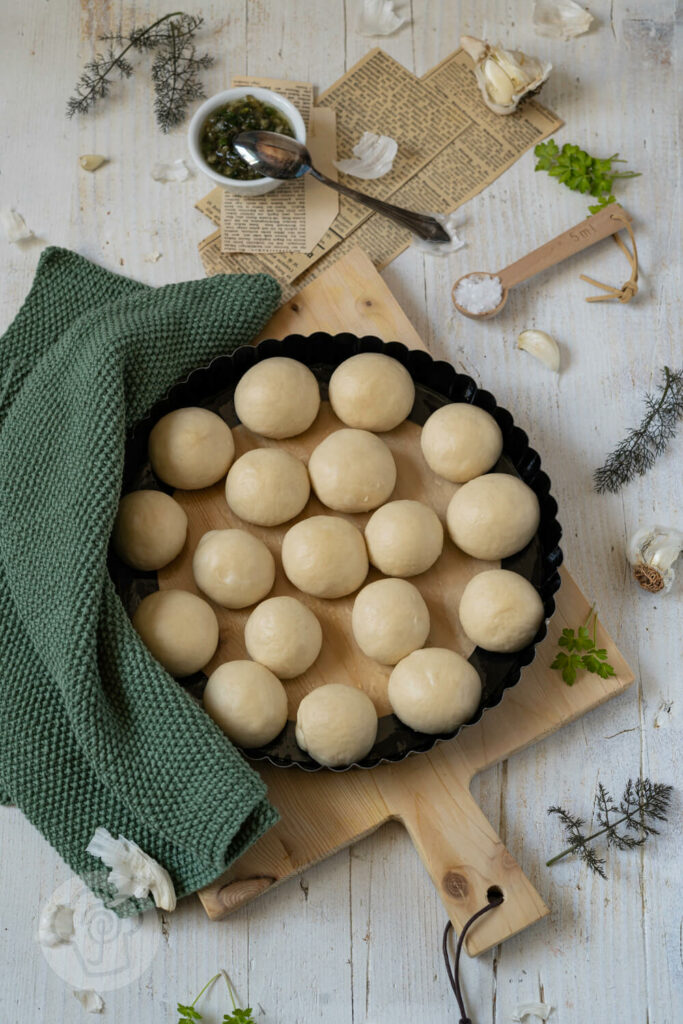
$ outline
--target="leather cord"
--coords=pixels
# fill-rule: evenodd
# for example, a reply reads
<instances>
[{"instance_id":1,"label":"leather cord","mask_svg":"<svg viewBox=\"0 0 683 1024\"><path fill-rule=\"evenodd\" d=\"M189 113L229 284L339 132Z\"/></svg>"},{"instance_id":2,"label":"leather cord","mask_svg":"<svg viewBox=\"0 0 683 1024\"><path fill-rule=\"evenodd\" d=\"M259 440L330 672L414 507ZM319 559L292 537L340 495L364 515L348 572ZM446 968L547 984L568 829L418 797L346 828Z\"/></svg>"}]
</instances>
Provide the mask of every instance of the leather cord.
<instances>
[{"instance_id":1,"label":"leather cord","mask_svg":"<svg viewBox=\"0 0 683 1024\"><path fill-rule=\"evenodd\" d=\"M616 243L625 254L631 267L631 275L627 282L620 288L607 285L585 275L580 275L581 279L603 290L607 294L590 296L586 298L586 302L596 302L614 299L623 303L630 301L638 291L638 258L636 242L632 228L627 218L620 213L614 212L611 218L618 224L612 237ZM623 228L628 232L633 250L629 250L623 239L619 237L618 232Z\"/></svg>"},{"instance_id":2,"label":"leather cord","mask_svg":"<svg viewBox=\"0 0 683 1024\"><path fill-rule=\"evenodd\" d=\"M443 955L449 980L455 996L461 1016L459 1024L472 1024L471 1018L467 1014L461 989L459 976L461 951L466 934L472 925L485 914L499 906L504 902L504 896L489 896L489 902L474 914L470 918L465 924L457 940L453 966L451 965L448 948L448 936L453 924L448 922L443 933L442 948Z\"/></svg>"}]
</instances>

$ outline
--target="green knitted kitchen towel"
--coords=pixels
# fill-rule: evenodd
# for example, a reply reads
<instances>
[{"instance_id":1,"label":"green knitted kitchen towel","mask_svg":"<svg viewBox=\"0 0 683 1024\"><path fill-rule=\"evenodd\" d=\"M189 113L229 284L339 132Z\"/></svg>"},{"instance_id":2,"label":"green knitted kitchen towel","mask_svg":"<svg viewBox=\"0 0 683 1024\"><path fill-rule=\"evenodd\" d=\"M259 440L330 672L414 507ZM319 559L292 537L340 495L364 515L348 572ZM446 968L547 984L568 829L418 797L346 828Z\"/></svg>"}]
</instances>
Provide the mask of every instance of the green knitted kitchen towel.
<instances>
[{"instance_id":1,"label":"green knitted kitchen towel","mask_svg":"<svg viewBox=\"0 0 683 1024\"><path fill-rule=\"evenodd\" d=\"M125 434L176 381L194 367L253 339L277 307L280 296L278 284L266 275L232 275L152 288L113 274L68 251L52 247L43 252L31 292L0 345L0 797L17 805L99 897L111 895L103 865L84 851L98 825L134 841L169 870L179 897L214 880L277 820L261 780L209 718L147 652L130 623L106 570L107 546L119 499ZM146 905L130 898L116 911L131 915Z\"/></svg>"}]
</instances>

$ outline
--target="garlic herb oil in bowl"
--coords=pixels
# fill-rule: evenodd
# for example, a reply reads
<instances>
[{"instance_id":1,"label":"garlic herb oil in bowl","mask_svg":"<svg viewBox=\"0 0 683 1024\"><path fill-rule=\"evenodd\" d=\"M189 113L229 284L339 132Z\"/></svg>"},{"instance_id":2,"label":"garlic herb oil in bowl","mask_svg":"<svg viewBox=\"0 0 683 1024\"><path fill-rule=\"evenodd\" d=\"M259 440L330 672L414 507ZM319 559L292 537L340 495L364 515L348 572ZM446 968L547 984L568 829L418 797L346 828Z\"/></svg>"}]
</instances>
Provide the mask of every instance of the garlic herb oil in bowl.
<instances>
[{"instance_id":1,"label":"garlic herb oil in bowl","mask_svg":"<svg viewBox=\"0 0 683 1024\"><path fill-rule=\"evenodd\" d=\"M214 182L234 193L246 196L257 196L271 191L282 182L278 179L265 177L245 163L233 149L232 139L241 132L251 130L263 130L272 131L305 143L306 129L300 113L290 101L271 90L253 87L236 87L217 94L201 105L193 116L188 133L188 143L191 155L198 168Z\"/></svg>"},{"instance_id":2,"label":"garlic herb oil in bowl","mask_svg":"<svg viewBox=\"0 0 683 1024\"><path fill-rule=\"evenodd\" d=\"M201 152L206 162L213 170L227 178L242 180L251 180L264 177L258 171L246 164L233 147L232 141L240 132L250 130L263 130L294 137L294 131L290 123L279 110L249 94L244 97L217 108L206 119L202 127L200 139Z\"/></svg>"}]
</instances>

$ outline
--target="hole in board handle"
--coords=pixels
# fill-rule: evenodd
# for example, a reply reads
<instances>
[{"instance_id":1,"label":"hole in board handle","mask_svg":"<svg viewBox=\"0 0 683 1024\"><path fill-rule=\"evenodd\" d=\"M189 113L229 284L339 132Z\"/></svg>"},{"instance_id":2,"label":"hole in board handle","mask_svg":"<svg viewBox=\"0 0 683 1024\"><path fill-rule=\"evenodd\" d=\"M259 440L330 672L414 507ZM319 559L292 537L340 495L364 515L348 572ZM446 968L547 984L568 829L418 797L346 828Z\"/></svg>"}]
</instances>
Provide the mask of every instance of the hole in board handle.
<instances>
[{"instance_id":1,"label":"hole in board handle","mask_svg":"<svg viewBox=\"0 0 683 1024\"><path fill-rule=\"evenodd\" d=\"M501 887L494 885L487 888L486 896L489 903L503 902L505 897Z\"/></svg>"}]
</instances>

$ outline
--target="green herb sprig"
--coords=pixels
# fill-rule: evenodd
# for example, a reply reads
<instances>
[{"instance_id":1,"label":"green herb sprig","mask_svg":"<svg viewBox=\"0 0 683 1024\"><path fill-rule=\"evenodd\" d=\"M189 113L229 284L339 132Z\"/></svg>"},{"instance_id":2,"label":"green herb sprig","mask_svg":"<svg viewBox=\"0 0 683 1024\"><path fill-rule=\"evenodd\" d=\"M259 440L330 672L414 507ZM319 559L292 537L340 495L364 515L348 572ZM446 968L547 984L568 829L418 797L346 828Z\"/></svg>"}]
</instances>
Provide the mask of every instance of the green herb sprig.
<instances>
[{"instance_id":1,"label":"green herb sprig","mask_svg":"<svg viewBox=\"0 0 683 1024\"><path fill-rule=\"evenodd\" d=\"M644 398L645 414L640 424L629 430L623 439L608 456L605 463L594 472L594 486L598 493L610 492L615 493L624 485L636 477L645 474L653 465L657 457L664 453L677 430L678 422L683 416L683 369L673 370L665 366L661 372L661 379L655 393L647 393Z\"/></svg>"},{"instance_id":2,"label":"green herb sprig","mask_svg":"<svg viewBox=\"0 0 683 1024\"><path fill-rule=\"evenodd\" d=\"M591 215L617 201L612 192L614 180L639 176L639 172L614 170L611 164L627 162L619 159L618 152L603 160L593 157L577 145L566 143L560 149L554 139L535 145L534 154L538 159L534 170L547 172L569 188L597 198L597 203L589 206Z\"/></svg>"},{"instance_id":3,"label":"green herb sprig","mask_svg":"<svg viewBox=\"0 0 683 1024\"><path fill-rule=\"evenodd\" d=\"M666 821L672 792L672 786L653 782L646 778L633 781L630 777L618 805L600 782L595 800L599 830L589 835L582 833L585 822L581 817L572 815L559 806L550 806L547 813L557 815L562 822L569 847L546 862L546 866L551 866L570 854L577 854L594 873L606 878L605 866L606 860L598 857L590 843L604 835L608 845L620 850L630 849L643 845L650 836L660 834L652 821Z\"/></svg>"},{"instance_id":4,"label":"green herb sprig","mask_svg":"<svg viewBox=\"0 0 683 1024\"><path fill-rule=\"evenodd\" d=\"M563 629L557 645L564 649L559 651L551 664L551 668L561 672L564 682L569 686L573 686L580 672L585 671L596 674L604 679L614 676L615 670L607 660L607 649L596 647L598 615L592 606L585 624L578 628L578 633L568 628ZM592 627L589 623L592 617Z\"/></svg>"},{"instance_id":5,"label":"green herb sprig","mask_svg":"<svg viewBox=\"0 0 683 1024\"><path fill-rule=\"evenodd\" d=\"M155 95L155 114L160 129L165 133L184 120L189 103L205 95L198 73L213 64L213 58L208 54L197 55L193 41L194 36L203 24L203 17L173 11L146 27L134 27L127 36L121 33L99 37L101 41L109 44L106 55L99 53L87 63L76 85L74 95L68 99L66 113L69 118L89 110L99 101L109 94L113 78L118 73L119 78L131 78L134 68L127 56L132 50L140 53L153 50L152 77Z\"/></svg>"},{"instance_id":6,"label":"green herb sprig","mask_svg":"<svg viewBox=\"0 0 683 1024\"><path fill-rule=\"evenodd\" d=\"M225 1013L220 1024L255 1024L252 1008L242 1008L237 1005L235 992L231 982L226 972L221 970L206 983L190 1005L177 1003L177 1011L179 1015L178 1024L192 1024L203 1019L202 1015L196 1008L196 1004L205 992L210 989L220 977L224 977L233 1007L232 1012Z\"/></svg>"}]
</instances>

